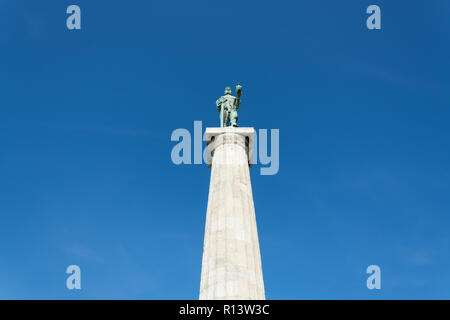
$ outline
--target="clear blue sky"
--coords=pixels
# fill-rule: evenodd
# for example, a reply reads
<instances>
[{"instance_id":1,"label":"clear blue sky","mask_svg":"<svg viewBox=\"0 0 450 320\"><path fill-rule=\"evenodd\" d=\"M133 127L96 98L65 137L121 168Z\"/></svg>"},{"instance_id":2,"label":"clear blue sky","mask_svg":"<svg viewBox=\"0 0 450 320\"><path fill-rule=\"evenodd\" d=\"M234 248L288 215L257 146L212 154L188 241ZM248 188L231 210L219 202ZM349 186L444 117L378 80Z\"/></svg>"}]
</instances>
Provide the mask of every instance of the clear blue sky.
<instances>
[{"instance_id":1,"label":"clear blue sky","mask_svg":"<svg viewBox=\"0 0 450 320\"><path fill-rule=\"evenodd\" d=\"M216 126L219 118L214 104L226 85L244 85L243 105L240 111L240 125L280 130L280 172L273 176L261 176L257 165L251 171L267 299L385 299L450 298L450 3L446 1L212 1L0 0L0 298L29 299L198 299L203 239L210 171L205 165L177 166L171 162L171 132L177 128L193 129L193 120L202 120L205 126ZM65 268L74 263L82 269L82 291L67 291ZM66 7L77 3L82 9L82 31L69 31L66 27ZM369 31L366 27L366 7L377 3L382 9L382 31ZM382 291L367 290L365 269L373 263L382 267Z\"/></svg>"}]
</instances>

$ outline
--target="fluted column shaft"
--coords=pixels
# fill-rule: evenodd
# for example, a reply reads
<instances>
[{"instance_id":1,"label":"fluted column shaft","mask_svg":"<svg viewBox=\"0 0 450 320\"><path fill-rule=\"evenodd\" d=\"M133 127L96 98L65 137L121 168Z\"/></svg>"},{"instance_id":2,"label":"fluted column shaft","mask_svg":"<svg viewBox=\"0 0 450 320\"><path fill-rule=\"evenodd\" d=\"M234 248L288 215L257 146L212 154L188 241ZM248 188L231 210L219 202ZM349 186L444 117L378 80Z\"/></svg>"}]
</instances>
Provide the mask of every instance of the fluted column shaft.
<instances>
[{"instance_id":1,"label":"fluted column shaft","mask_svg":"<svg viewBox=\"0 0 450 320\"><path fill-rule=\"evenodd\" d=\"M249 166L253 136L254 132L253 128L210 128L210 135L206 132L211 141L210 148L213 153L209 195L205 231L200 292L200 299L219 299L223 300L232 299L265 299L264 287L257 229L250 177Z\"/></svg>"}]
</instances>

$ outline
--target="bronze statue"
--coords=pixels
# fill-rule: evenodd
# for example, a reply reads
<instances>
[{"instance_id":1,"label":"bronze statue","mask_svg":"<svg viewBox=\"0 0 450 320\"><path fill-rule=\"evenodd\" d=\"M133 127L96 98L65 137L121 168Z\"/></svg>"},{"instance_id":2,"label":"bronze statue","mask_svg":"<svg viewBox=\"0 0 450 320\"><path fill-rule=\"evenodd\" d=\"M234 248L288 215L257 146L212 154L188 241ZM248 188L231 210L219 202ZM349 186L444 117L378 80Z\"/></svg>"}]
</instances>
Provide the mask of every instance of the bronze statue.
<instances>
[{"instance_id":1,"label":"bronze statue","mask_svg":"<svg viewBox=\"0 0 450 320\"><path fill-rule=\"evenodd\" d=\"M225 88L224 96L220 97L216 102L217 109L220 114L220 126L223 127L231 126L233 127L237 127L237 122L238 118L237 109L239 109L241 102L242 87L238 84L236 87L236 97L232 96L232 92L230 87Z\"/></svg>"}]
</instances>

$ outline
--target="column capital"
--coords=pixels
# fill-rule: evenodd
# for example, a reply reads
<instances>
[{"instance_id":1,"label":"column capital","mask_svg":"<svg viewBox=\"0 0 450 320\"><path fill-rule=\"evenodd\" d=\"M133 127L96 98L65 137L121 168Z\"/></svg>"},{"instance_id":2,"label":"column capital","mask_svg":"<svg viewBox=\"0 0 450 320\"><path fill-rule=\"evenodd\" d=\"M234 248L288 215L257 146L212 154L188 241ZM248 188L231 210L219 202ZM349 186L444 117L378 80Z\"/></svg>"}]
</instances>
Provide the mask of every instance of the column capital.
<instances>
[{"instance_id":1,"label":"column capital","mask_svg":"<svg viewBox=\"0 0 450 320\"><path fill-rule=\"evenodd\" d=\"M205 136L207 147L207 166L211 167L212 162L212 158L214 154L214 151L218 146L229 143L241 145L245 149L247 154L249 167L253 166L252 165L252 158L255 129L252 127L211 127L206 129Z\"/></svg>"}]
</instances>

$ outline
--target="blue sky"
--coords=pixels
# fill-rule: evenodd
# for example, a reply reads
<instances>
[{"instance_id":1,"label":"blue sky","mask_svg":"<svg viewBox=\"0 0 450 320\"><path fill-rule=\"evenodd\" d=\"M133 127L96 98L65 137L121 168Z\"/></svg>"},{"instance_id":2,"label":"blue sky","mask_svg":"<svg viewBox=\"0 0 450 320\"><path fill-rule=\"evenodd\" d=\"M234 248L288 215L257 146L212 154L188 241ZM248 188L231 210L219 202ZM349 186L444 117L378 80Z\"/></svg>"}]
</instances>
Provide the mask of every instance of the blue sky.
<instances>
[{"instance_id":1,"label":"blue sky","mask_svg":"<svg viewBox=\"0 0 450 320\"><path fill-rule=\"evenodd\" d=\"M0 299L198 299L203 239L210 170L204 165L174 165L170 160L172 130L179 128L193 129L194 120L202 120L205 127L219 124L215 103L226 85L243 84L244 90L239 125L280 130L280 172L273 176L261 176L257 165L251 171L267 299L450 299L450 107L450 4L446 1L226 1L120 1L0 0ZM69 31L66 27L66 7L72 3L82 7L82 31ZM365 9L373 3L382 7L382 31L367 30ZM67 265L78 264L82 271L82 290L68 291L65 286ZM367 290L365 269L373 263L382 267L382 290Z\"/></svg>"}]
</instances>

